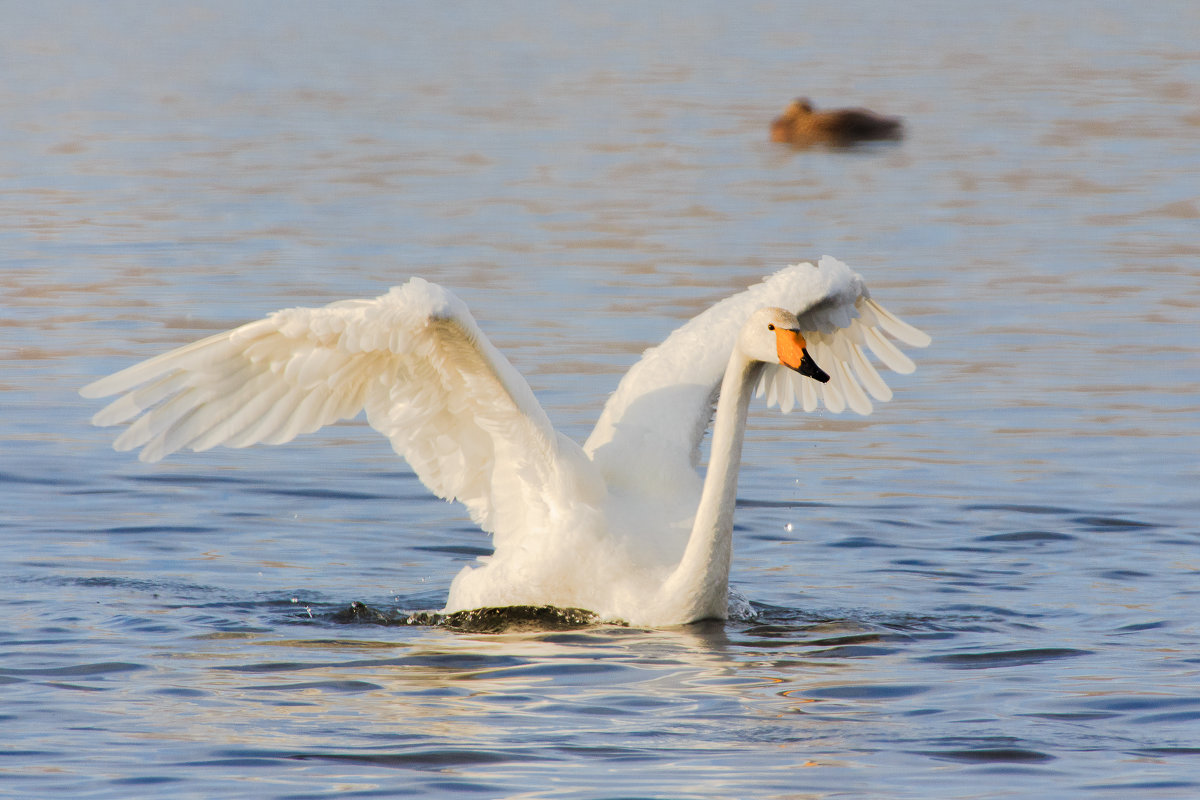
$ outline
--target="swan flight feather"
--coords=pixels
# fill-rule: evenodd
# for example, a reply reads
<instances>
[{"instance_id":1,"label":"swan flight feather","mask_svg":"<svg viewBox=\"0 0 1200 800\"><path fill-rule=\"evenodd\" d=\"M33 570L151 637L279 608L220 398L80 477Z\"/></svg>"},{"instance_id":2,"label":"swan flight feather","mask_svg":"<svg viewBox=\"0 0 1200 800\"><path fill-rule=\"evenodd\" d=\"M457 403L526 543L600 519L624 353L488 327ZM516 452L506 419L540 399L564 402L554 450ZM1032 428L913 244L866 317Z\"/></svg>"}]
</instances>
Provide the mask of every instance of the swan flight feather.
<instances>
[{"instance_id":1,"label":"swan flight feather","mask_svg":"<svg viewBox=\"0 0 1200 800\"><path fill-rule=\"evenodd\" d=\"M115 441L116 450L141 449L140 460L154 462L180 449L206 450L216 446L244 447L259 443L280 444L365 411L368 424L385 435L427 488L440 497L462 502L483 530L500 532L538 524L549 514L547 488L561 482L564 464L584 466L584 458L562 459L560 449L578 446L557 434L524 378L487 339L462 301L442 287L416 278L376 299L342 301L320 308L293 308L171 351L89 384L81 392L86 398L125 393L93 417L95 425L114 425L138 417Z\"/></svg>"}]
</instances>

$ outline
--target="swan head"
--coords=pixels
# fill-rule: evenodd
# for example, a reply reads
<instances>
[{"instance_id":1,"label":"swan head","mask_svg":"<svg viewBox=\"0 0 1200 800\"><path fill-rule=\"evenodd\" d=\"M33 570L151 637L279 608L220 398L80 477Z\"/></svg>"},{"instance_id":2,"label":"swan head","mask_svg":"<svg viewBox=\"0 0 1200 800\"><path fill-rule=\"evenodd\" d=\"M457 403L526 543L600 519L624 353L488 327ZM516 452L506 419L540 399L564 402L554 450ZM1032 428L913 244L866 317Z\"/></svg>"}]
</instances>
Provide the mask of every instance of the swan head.
<instances>
[{"instance_id":1,"label":"swan head","mask_svg":"<svg viewBox=\"0 0 1200 800\"><path fill-rule=\"evenodd\" d=\"M767 363L777 363L822 383L828 382L831 378L813 360L810 356L796 316L783 308L767 307L753 313L741 331L738 342L740 350L751 359Z\"/></svg>"}]
</instances>

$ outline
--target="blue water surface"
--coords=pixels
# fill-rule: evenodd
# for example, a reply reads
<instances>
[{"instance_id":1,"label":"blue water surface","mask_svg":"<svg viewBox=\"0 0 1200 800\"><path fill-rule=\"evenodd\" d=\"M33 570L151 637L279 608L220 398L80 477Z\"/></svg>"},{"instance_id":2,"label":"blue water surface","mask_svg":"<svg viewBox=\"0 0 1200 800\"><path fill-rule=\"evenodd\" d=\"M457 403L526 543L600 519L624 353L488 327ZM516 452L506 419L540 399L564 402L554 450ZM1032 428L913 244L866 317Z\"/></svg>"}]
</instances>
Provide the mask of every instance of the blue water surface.
<instances>
[{"instance_id":1,"label":"blue water surface","mask_svg":"<svg viewBox=\"0 0 1200 800\"><path fill-rule=\"evenodd\" d=\"M605 4L139 3L0 5L0 294L0 720L0 797L1026 798L1200 796L1200 403L1200 193L1200 8L1193 3ZM895 399L868 417L752 410L739 495L732 585L754 605L752 618L660 631L603 624L494 633L404 620L441 607L452 576L491 546L459 507L432 498L382 438L360 422L341 424L284 446L178 454L155 466L110 449L114 431L88 425L99 404L77 396L80 386L138 360L284 307L381 294L415 273L453 288L532 386L558 428L582 442L621 373L682 321L783 265L828 253L863 273L877 299L934 337L913 375L894 378ZM768 122L799 94L822 106L861 105L905 117L905 140L842 150L798 150L767 141Z\"/></svg>"}]
</instances>

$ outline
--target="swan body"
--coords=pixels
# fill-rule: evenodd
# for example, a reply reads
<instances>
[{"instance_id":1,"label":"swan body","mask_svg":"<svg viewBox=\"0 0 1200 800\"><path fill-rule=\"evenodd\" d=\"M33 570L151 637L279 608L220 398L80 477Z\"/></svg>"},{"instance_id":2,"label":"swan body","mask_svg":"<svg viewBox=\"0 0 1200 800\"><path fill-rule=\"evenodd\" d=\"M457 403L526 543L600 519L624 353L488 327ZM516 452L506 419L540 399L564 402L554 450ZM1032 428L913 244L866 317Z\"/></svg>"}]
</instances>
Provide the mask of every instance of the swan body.
<instances>
[{"instance_id":1,"label":"swan body","mask_svg":"<svg viewBox=\"0 0 1200 800\"><path fill-rule=\"evenodd\" d=\"M748 406L755 389L786 412L796 405L871 413L871 398L886 402L892 394L865 355L864 348L896 372L910 372L914 365L887 337L918 347L928 344L928 336L893 316L872 300L861 278L838 260L825 256L818 265L796 264L713 306L646 353L624 376L583 446L556 432L525 380L487 339L463 302L449 291L416 277L376 299L342 301L320 308L290 308L142 362L83 387L84 397L119 396L92 419L97 426L132 422L113 444L119 450L141 448L140 459L154 462L177 450L279 443L365 411L367 422L386 437L434 495L463 503L474 521L493 536L495 554L461 570L451 584L445 612L492 606L549 605L589 609L602 617L644 625L670 625L726 616L736 487ZM699 476L700 445L712 420L713 434L705 478Z\"/></svg>"},{"instance_id":2,"label":"swan body","mask_svg":"<svg viewBox=\"0 0 1200 800\"><path fill-rule=\"evenodd\" d=\"M807 98L798 98L789 105L781 115L774 120L771 126L771 140L801 146L821 144L845 146L864 141L901 138L903 134L903 124L900 118L884 116L864 108L851 108L817 111Z\"/></svg>"}]
</instances>

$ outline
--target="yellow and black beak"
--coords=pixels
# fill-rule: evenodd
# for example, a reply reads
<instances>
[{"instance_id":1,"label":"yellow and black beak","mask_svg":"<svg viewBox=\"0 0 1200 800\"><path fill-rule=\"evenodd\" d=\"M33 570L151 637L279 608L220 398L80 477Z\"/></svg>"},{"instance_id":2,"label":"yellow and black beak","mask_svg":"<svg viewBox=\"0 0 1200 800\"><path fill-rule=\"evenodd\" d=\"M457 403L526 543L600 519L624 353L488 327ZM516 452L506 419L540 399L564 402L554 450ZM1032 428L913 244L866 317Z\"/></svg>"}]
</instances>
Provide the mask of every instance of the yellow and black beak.
<instances>
[{"instance_id":1,"label":"yellow and black beak","mask_svg":"<svg viewBox=\"0 0 1200 800\"><path fill-rule=\"evenodd\" d=\"M796 371L821 383L827 383L831 377L813 361L806 348L806 343L799 331L782 329L777 327L775 330L777 338L777 352L780 363Z\"/></svg>"},{"instance_id":2,"label":"yellow and black beak","mask_svg":"<svg viewBox=\"0 0 1200 800\"><path fill-rule=\"evenodd\" d=\"M831 377L817 365L805 349L799 366L795 368L800 374L811 378L821 383L828 383Z\"/></svg>"}]
</instances>

